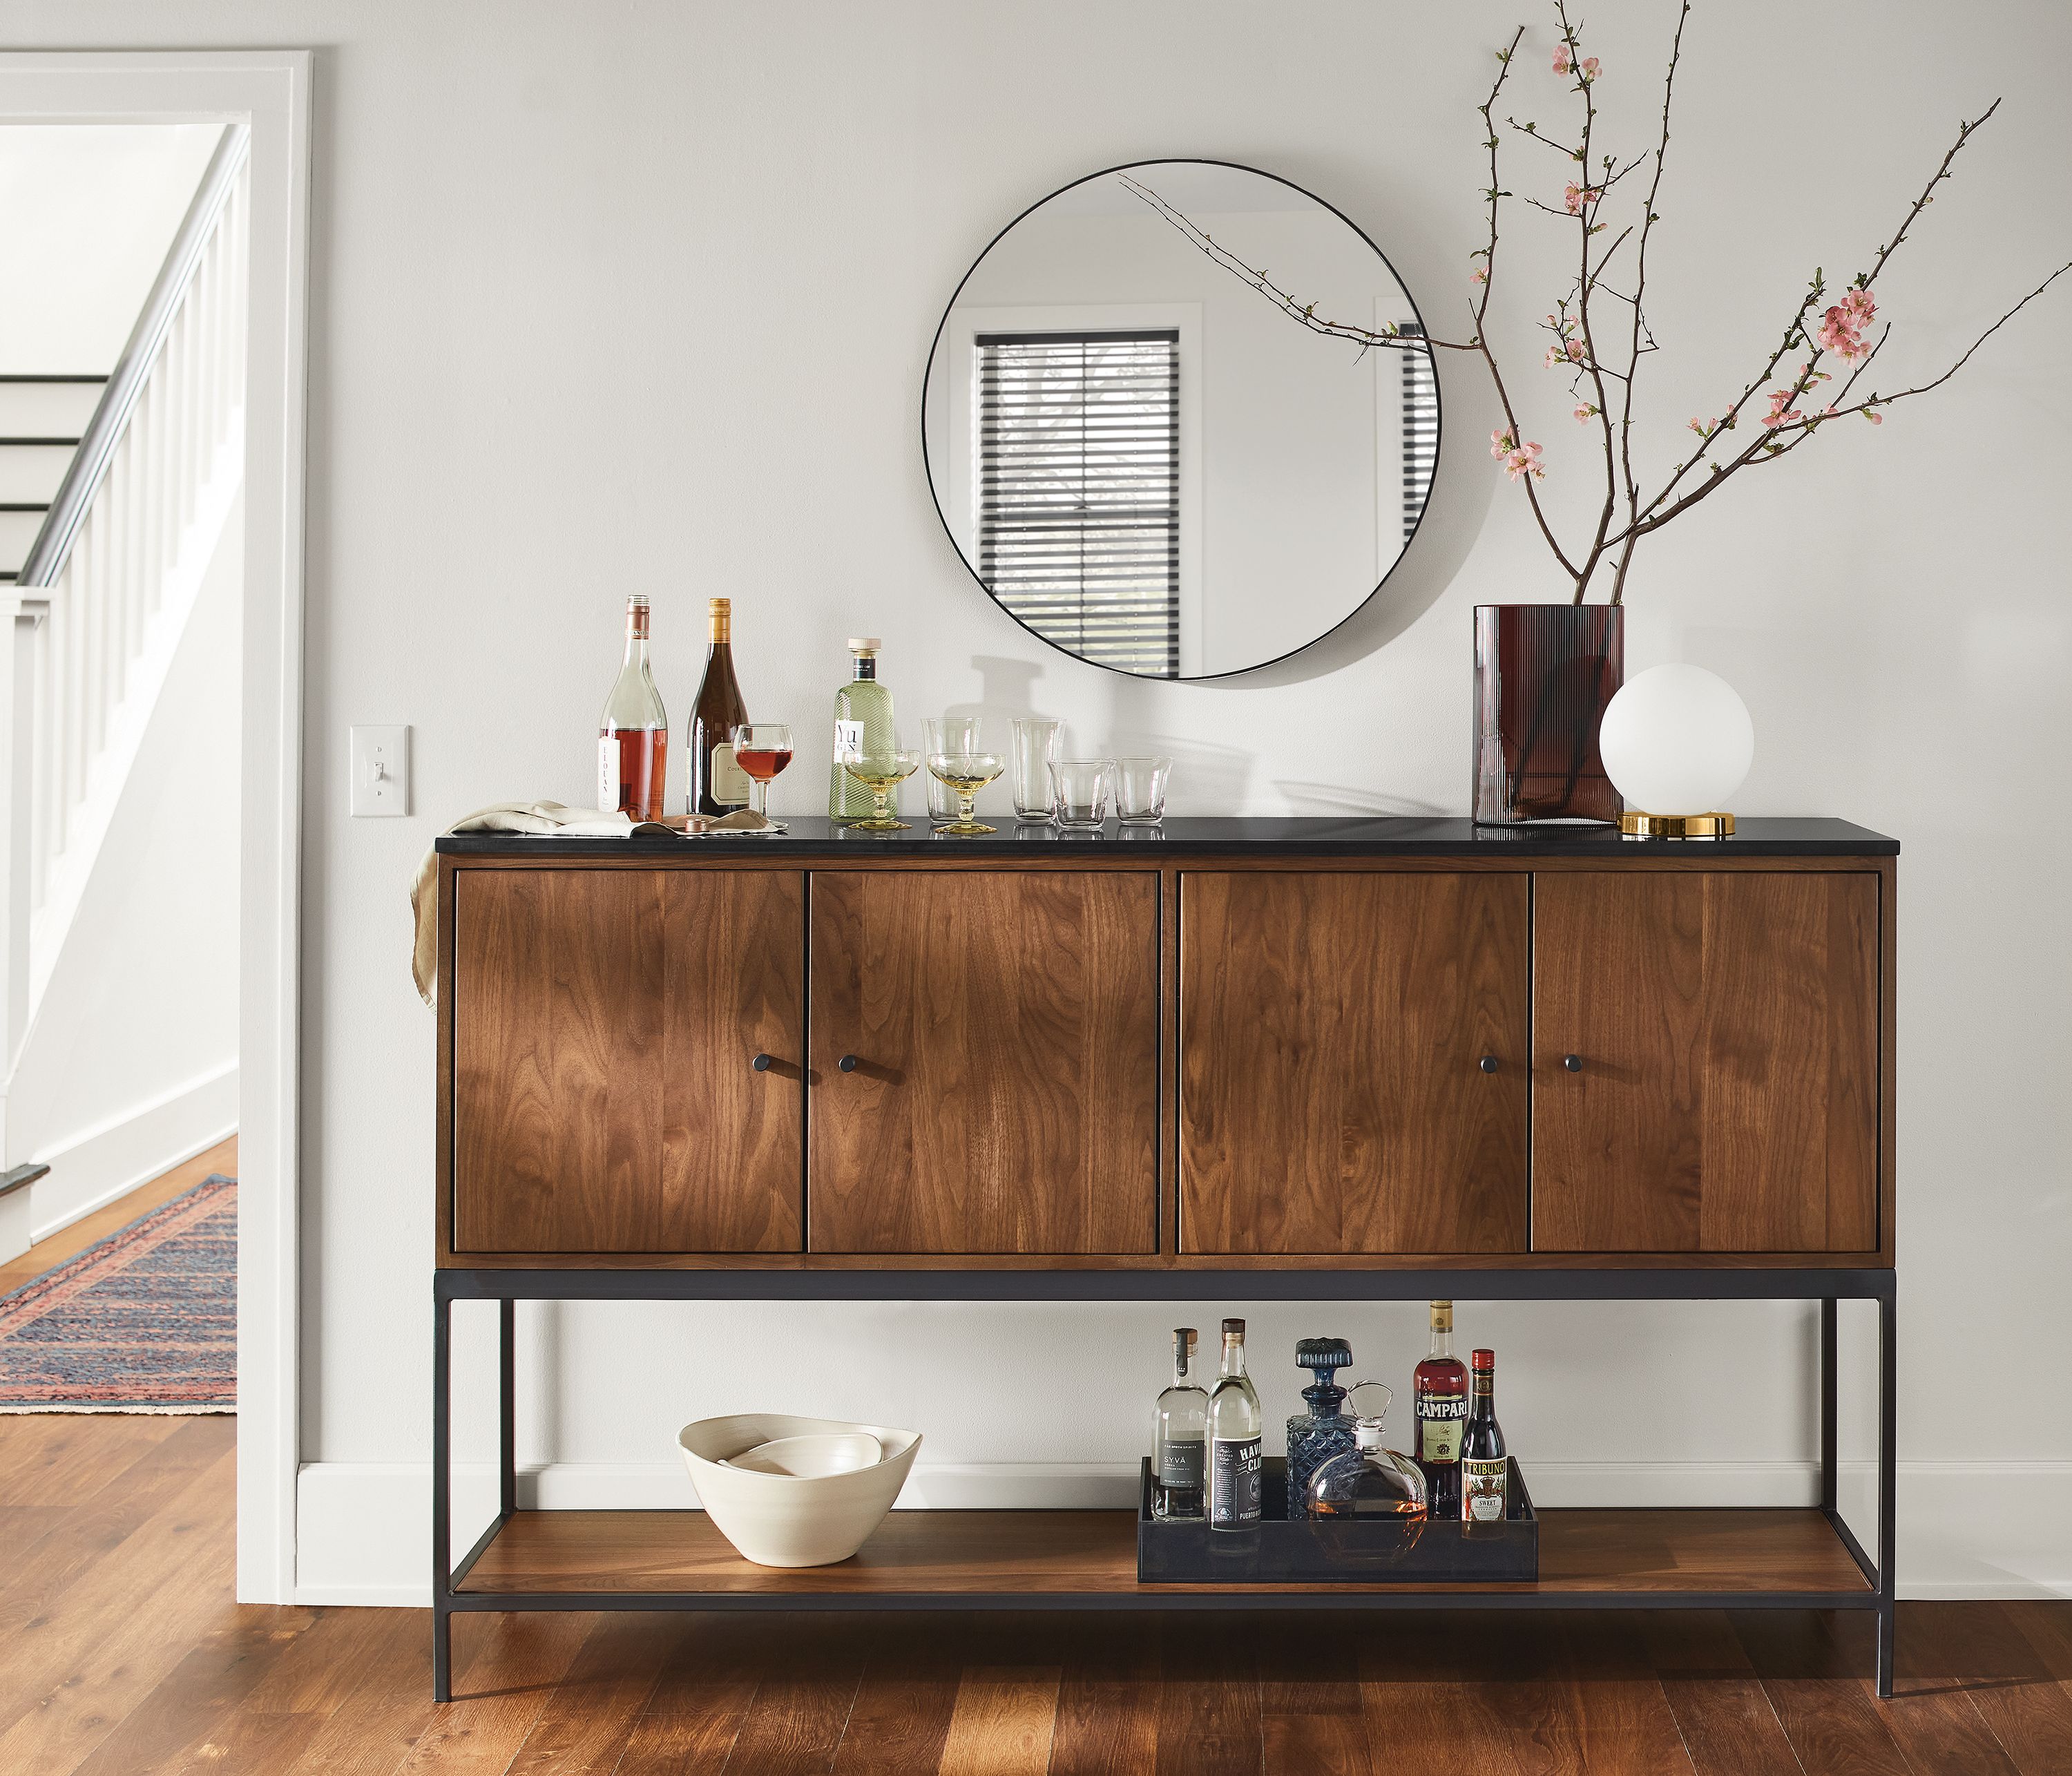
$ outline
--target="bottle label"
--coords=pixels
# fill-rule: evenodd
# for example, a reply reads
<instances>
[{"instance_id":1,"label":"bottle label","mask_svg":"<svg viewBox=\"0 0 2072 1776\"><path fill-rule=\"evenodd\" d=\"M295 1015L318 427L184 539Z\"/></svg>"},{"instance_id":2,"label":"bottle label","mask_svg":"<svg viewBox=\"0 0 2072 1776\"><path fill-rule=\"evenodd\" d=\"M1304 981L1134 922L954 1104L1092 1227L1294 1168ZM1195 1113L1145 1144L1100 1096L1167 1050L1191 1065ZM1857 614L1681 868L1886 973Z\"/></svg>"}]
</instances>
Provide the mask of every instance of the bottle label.
<instances>
[{"instance_id":1,"label":"bottle label","mask_svg":"<svg viewBox=\"0 0 2072 1776\"><path fill-rule=\"evenodd\" d=\"M1194 1490L1202 1486L1206 1453L1205 1444L1200 1441L1168 1441L1160 1449L1157 1466L1157 1483L1165 1487Z\"/></svg>"},{"instance_id":2,"label":"bottle label","mask_svg":"<svg viewBox=\"0 0 2072 1776\"><path fill-rule=\"evenodd\" d=\"M834 723L833 758L837 762L861 756L864 748L864 724L860 721L837 719Z\"/></svg>"},{"instance_id":3,"label":"bottle label","mask_svg":"<svg viewBox=\"0 0 2072 1776\"><path fill-rule=\"evenodd\" d=\"M1231 1527L1257 1523L1262 1518L1262 1438L1256 1437L1248 1439L1214 1439L1211 1448L1210 1521L1214 1527Z\"/></svg>"},{"instance_id":4,"label":"bottle label","mask_svg":"<svg viewBox=\"0 0 2072 1776\"><path fill-rule=\"evenodd\" d=\"M620 787L619 775L620 747L618 738L615 735L601 736L598 743L598 808L606 812L615 811L620 807Z\"/></svg>"},{"instance_id":5,"label":"bottle label","mask_svg":"<svg viewBox=\"0 0 2072 1776\"><path fill-rule=\"evenodd\" d=\"M1507 1514L1507 1459L1500 1457L1494 1459L1464 1458L1462 1462L1462 1517L1464 1521L1498 1523L1505 1520Z\"/></svg>"},{"instance_id":6,"label":"bottle label","mask_svg":"<svg viewBox=\"0 0 2072 1776\"><path fill-rule=\"evenodd\" d=\"M1428 1463L1453 1463L1460 1458L1462 1437L1469 1408L1467 1399L1459 1397L1428 1396L1417 1401L1416 1411L1419 1459Z\"/></svg>"},{"instance_id":7,"label":"bottle label","mask_svg":"<svg viewBox=\"0 0 2072 1776\"><path fill-rule=\"evenodd\" d=\"M733 745L723 742L713 747L709 792L712 800L724 806L746 807L750 798L750 779L736 763Z\"/></svg>"}]
</instances>

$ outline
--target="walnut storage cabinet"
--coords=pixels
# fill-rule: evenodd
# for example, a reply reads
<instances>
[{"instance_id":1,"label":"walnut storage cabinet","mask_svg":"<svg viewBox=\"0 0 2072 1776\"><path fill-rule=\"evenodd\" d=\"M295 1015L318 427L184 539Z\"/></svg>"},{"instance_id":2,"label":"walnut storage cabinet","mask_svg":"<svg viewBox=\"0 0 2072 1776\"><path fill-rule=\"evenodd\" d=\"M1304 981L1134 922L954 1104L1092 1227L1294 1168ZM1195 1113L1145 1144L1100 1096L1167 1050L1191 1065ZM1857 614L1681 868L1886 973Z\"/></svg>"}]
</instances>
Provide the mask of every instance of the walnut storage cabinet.
<instances>
[{"instance_id":1,"label":"walnut storage cabinet","mask_svg":"<svg viewBox=\"0 0 2072 1776\"><path fill-rule=\"evenodd\" d=\"M1543 1512L1543 1577L1535 1586L1448 1589L1447 1603L1851 1606L1878 1612L1881 1690L1890 1679L1894 842L1837 820L1752 820L1725 842L1623 841L1610 833L1479 832L1462 820L1173 820L1153 839L861 835L803 820L775 840L568 841L474 837L440 841L434 1553L438 1690L446 1694L451 1614L528 1607L1389 1606L1433 1601L1429 1588L1139 1585L1130 1512L901 1513L843 1566L777 1575L741 1562L697 1514L517 1511L512 1464L511 1305L518 1298L1261 1299L1771 1297L1820 1304L1823 1498L1808 1509ZM497 1521L458 1563L450 1546L448 1343L454 1301L500 1303L504 1482ZM1836 1507L1834 1442L1837 1302L1877 1303L1883 1408L1878 1556L1868 1554Z\"/></svg>"}]
</instances>

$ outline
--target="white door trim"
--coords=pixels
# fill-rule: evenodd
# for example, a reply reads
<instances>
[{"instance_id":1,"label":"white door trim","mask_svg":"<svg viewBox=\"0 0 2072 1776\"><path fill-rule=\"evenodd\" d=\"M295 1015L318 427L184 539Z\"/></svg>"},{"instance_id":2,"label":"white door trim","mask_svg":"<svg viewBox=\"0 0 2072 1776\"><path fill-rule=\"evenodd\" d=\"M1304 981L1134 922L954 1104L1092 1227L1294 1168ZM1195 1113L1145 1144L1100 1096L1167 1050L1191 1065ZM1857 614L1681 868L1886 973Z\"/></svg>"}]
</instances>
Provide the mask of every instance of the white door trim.
<instances>
[{"instance_id":1,"label":"white door trim","mask_svg":"<svg viewBox=\"0 0 2072 1776\"><path fill-rule=\"evenodd\" d=\"M247 121L251 128L251 293L248 336L240 845L240 1049L236 1595L241 1601L286 1604L294 1598L298 1429L298 991L307 268L310 193L310 55L304 51L0 53L0 121Z\"/></svg>"}]
</instances>

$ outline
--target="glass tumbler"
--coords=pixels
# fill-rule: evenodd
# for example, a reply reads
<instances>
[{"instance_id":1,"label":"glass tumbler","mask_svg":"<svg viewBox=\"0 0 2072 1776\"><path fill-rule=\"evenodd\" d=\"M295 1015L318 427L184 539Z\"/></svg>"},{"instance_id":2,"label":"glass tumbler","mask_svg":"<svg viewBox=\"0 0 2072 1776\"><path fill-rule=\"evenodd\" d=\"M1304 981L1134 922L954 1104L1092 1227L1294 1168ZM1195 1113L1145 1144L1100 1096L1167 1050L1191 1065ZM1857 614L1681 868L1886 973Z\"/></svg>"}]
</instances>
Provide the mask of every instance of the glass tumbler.
<instances>
[{"instance_id":1,"label":"glass tumbler","mask_svg":"<svg viewBox=\"0 0 2072 1776\"><path fill-rule=\"evenodd\" d=\"M1114 761L1107 758L1055 760L1050 766L1053 789L1051 813L1058 826L1067 830L1099 830L1108 819L1114 773Z\"/></svg>"},{"instance_id":2,"label":"glass tumbler","mask_svg":"<svg viewBox=\"0 0 2072 1776\"><path fill-rule=\"evenodd\" d=\"M1166 756L1122 758L1116 761L1116 814L1122 824L1133 825L1157 825L1164 817L1167 787L1173 761Z\"/></svg>"},{"instance_id":3,"label":"glass tumbler","mask_svg":"<svg viewBox=\"0 0 2072 1776\"><path fill-rule=\"evenodd\" d=\"M1016 817L1022 821L1049 821L1052 816L1053 797L1050 769L1059 752L1063 725L1061 720L1030 718L1013 721L1013 781Z\"/></svg>"},{"instance_id":4,"label":"glass tumbler","mask_svg":"<svg viewBox=\"0 0 2072 1776\"><path fill-rule=\"evenodd\" d=\"M946 754L964 754L979 752L979 717L943 717L924 719L923 755L924 758ZM928 813L931 824L944 825L958 819L957 795L931 771L928 782Z\"/></svg>"}]
</instances>

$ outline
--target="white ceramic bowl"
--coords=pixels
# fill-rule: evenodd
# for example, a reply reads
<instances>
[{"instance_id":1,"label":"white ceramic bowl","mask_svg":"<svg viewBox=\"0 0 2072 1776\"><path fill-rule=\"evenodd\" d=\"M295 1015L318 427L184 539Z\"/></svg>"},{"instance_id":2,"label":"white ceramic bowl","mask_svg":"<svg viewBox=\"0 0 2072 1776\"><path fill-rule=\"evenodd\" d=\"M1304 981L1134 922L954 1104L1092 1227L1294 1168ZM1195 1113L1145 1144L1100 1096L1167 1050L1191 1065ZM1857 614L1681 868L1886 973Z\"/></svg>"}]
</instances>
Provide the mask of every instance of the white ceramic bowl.
<instances>
[{"instance_id":1,"label":"white ceramic bowl","mask_svg":"<svg viewBox=\"0 0 2072 1776\"><path fill-rule=\"evenodd\" d=\"M882 1520L904 1483L922 1441L921 1433L906 1429L755 1412L704 1420L684 1427L678 1439L693 1486L713 1523L744 1558L761 1565L784 1568L832 1564L853 1556ZM734 1464L734 1459L774 1441L858 1435L875 1438L882 1449L882 1460L846 1471L814 1476L764 1472Z\"/></svg>"}]
</instances>

